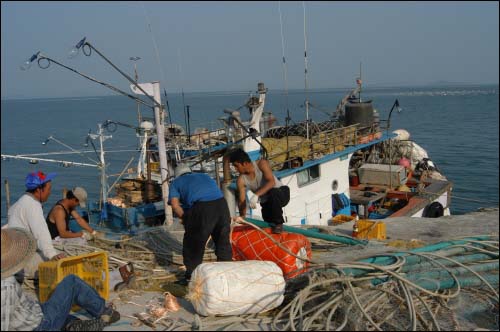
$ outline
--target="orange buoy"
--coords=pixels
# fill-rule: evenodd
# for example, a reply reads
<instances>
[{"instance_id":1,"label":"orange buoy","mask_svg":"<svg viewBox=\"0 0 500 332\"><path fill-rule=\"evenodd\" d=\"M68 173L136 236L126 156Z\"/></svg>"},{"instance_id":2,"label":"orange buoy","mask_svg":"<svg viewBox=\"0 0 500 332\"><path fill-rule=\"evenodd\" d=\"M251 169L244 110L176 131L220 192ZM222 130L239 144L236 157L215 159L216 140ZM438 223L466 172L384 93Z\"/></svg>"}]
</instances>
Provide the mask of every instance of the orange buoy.
<instances>
[{"instance_id":1,"label":"orange buoy","mask_svg":"<svg viewBox=\"0 0 500 332\"><path fill-rule=\"evenodd\" d=\"M280 267L286 279L292 278L301 274L307 271L309 263L297 257L298 256L305 259L310 260L312 256L310 241L304 235L292 233L284 232L280 234L272 234L271 229L267 227L261 231L257 230L250 226L238 226L233 228L231 239L233 254L233 259L238 261L247 260L253 260L272 261ZM261 232L263 231L269 235L276 241L274 242ZM294 256L281 248L280 246L284 247L290 252L294 254ZM278 246L275 242L279 242Z\"/></svg>"}]
</instances>

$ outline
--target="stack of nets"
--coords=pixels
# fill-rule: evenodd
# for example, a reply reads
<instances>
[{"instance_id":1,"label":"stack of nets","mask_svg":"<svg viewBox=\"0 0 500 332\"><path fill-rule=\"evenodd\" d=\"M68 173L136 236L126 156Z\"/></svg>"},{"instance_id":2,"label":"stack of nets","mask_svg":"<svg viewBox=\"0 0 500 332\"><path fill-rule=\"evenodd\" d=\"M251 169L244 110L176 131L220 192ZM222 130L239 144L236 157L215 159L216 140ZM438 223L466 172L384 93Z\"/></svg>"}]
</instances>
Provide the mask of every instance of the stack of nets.
<instances>
[{"instance_id":1,"label":"stack of nets","mask_svg":"<svg viewBox=\"0 0 500 332\"><path fill-rule=\"evenodd\" d=\"M486 238L482 240L460 241L458 245L432 252L413 252L402 255L394 255L391 265L379 265L363 262L318 267L310 271L309 275L298 278L288 284L286 303L274 316L272 325L274 330L414 330L467 330L479 327L493 329L498 329L498 238Z\"/></svg>"}]
</instances>

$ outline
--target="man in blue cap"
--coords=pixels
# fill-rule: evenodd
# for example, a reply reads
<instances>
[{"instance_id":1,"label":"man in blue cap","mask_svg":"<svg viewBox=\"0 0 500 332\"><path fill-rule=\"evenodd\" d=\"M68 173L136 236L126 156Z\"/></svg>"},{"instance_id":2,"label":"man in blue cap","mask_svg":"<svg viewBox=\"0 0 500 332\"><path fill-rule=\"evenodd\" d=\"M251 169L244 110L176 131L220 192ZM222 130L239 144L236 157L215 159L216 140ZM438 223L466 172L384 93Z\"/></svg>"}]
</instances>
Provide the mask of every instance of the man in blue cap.
<instances>
[{"instance_id":1,"label":"man in blue cap","mask_svg":"<svg viewBox=\"0 0 500 332\"><path fill-rule=\"evenodd\" d=\"M26 265L24 269L24 275L29 278L37 278L38 264L44 261L63 258L64 254L59 254L53 246L52 241L43 213L42 204L47 201L51 193L51 180L56 177L56 173L45 174L40 171L28 173L25 180L26 192L8 211L8 227L16 227L25 229L31 233L37 242L37 252Z\"/></svg>"}]
</instances>

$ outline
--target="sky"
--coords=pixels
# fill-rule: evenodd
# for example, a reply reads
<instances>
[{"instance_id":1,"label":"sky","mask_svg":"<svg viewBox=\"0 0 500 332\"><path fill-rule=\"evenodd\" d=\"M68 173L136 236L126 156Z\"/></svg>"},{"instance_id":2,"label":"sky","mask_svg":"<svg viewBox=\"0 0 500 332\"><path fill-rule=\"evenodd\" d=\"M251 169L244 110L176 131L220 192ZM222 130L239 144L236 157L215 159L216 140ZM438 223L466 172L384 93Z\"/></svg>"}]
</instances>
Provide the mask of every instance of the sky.
<instances>
[{"instance_id":1,"label":"sky","mask_svg":"<svg viewBox=\"0 0 500 332\"><path fill-rule=\"evenodd\" d=\"M305 83L305 40L307 45L307 84L310 89L320 89L352 87L361 67L364 87L432 84L438 82L477 84L498 84L499 70L499 2L363 2L305 1L305 35L303 2L160 2L59 2L41 1L33 2L1 1L1 99L70 97L111 95L115 93L54 64L47 69L41 69L35 63L28 71L20 71L19 66L38 50L44 55L95 78L128 91L128 82L94 51L89 57L80 53L76 58L67 59L68 51L83 37L114 64L129 75L133 75L134 63L129 57L141 57L136 63L141 82L159 81L168 92L251 91L258 82L264 82L269 89L304 89ZM286 62L286 81L282 61L283 45Z\"/></svg>"}]
</instances>

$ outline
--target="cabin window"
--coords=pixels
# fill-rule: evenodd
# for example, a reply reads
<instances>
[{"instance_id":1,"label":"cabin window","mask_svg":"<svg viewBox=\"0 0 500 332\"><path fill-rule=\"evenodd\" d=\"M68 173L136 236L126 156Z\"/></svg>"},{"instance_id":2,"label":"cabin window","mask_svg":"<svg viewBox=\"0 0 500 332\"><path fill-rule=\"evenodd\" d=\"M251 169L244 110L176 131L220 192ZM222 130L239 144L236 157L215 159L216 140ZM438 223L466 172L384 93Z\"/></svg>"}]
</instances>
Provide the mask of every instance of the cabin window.
<instances>
[{"instance_id":1,"label":"cabin window","mask_svg":"<svg viewBox=\"0 0 500 332\"><path fill-rule=\"evenodd\" d=\"M319 165L314 165L302 171L297 173L297 178L298 186L301 187L318 180L320 176Z\"/></svg>"}]
</instances>

